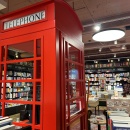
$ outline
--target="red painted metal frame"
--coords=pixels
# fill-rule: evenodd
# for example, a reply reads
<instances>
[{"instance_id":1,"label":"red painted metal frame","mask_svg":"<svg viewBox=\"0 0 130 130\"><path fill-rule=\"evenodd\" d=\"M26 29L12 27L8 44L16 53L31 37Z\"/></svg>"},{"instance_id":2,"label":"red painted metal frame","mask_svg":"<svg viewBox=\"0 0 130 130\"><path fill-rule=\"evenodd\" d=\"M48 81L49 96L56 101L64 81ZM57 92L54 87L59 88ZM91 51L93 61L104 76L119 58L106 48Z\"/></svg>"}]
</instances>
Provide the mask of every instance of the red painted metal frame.
<instances>
[{"instance_id":1,"label":"red painted metal frame","mask_svg":"<svg viewBox=\"0 0 130 130\"><path fill-rule=\"evenodd\" d=\"M32 130L71 130L71 124L79 118L80 122L81 130L87 130L86 125L86 96L85 92L84 71L84 61L83 57L84 53L84 46L81 41L82 33L82 28L78 18L71 8L62 0L46 0L37 4L3 16L0 19L0 51L0 73L2 70L2 65L4 65L4 69L5 73L4 76L4 80L0 80L0 87L2 82L6 87L6 82L9 82L6 78L7 64L15 63L19 62L32 61L34 62L34 68L33 79L23 80L10 80L11 83L18 82L33 82L33 101L7 100L5 99L5 86L4 88L4 92L3 99L0 99L0 102L2 102L2 114L4 117L5 111L5 102L11 103L32 104L33 108L32 124L29 124L32 126ZM28 41L33 40L33 44L34 48L33 52L34 56L33 58L29 58L14 60L7 60L7 47L10 45ZM3 30L3 22L8 21L25 16L29 14L33 14L35 12L41 11L46 10L46 18L43 20L6 30ZM72 81L75 81L79 83L79 88L81 88L81 93L79 97L72 99L66 100L66 87L65 85ZM67 123L66 116L66 104L70 104L74 100L78 100L76 99L81 99L82 103L82 109L79 113L72 117L69 116L68 122ZM69 64L70 62L80 67L80 71L81 79L75 80L69 79L69 75L68 73L68 79L65 78L66 61L68 63L67 68L69 74ZM69 44L78 49L80 53L79 54L80 59L79 62L70 60L69 57ZM35 106L40 104L40 124L35 124ZM41 84L40 88L41 92L41 101L36 101L36 86L37 82ZM41 38L41 56L37 58L36 45L36 40ZM41 61L41 79L37 78L37 69L38 71L37 61ZM3 46L5 46L5 57L3 62L2 58L3 54L2 51ZM18 125L24 126L28 124L19 123L15 123ZM66 49L68 57L66 59L66 53ZM70 115L70 107L68 107L69 111L69 115ZM67 91L69 94L69 88Z\"/></svg>"}]
</instances>

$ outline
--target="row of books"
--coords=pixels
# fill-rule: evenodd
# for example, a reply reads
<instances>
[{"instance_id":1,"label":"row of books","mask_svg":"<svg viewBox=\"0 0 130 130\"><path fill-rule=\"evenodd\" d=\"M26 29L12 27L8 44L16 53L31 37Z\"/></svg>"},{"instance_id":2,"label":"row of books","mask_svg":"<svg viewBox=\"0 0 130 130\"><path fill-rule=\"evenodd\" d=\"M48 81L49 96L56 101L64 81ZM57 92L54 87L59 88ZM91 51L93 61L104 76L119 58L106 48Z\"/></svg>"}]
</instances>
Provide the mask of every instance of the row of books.
<instances>
[{"instance_id":1,"label":"row of books","mask_svg":"<svg viewBox=\"0 0 130 130\"><path fill-rule=\"evenodd\" d=\"M130 62L121 62L123 63L120 62L118 63L114 63L100 64L96 64L86 65L86 68L97 68L110 67L118 67L129 66L130 64Z\"/></svg>"},{"instance_id":2,"label":"row of books","mask_svg":"<svg viewBox=\"0 0 130 130\"><path fill-rule=\"evenodd\" d=\"M109 111L107 112L108 114L108 130L130 130L130 119L129 114L124 111Z\"/></svg>"},{"instance_id":3,"label":"row of books","mask_svg":"<svg viewBox=\"0 0 130 130\"><path fill-rule=\"evenodd\" d=\"M93 78L104 77L129 77L130 75L130 73L128 72L121 72L123 73L119 72L121 73L106 73L96 74L90 73L92 74L85 74L85 77L91 78L89 77Z\"/></svg>"},{"instance_id":4,"label":"row of books","mask_svg":"<svg viewBox=\"0 0 130 130\"><path fill-rule=\"evenodd\" d=\"M13 122L12 118L8 117L0 117L0 130L15 130L15 126L13 125L12 124L12 120Z\"/></svg>"}]
</instances>

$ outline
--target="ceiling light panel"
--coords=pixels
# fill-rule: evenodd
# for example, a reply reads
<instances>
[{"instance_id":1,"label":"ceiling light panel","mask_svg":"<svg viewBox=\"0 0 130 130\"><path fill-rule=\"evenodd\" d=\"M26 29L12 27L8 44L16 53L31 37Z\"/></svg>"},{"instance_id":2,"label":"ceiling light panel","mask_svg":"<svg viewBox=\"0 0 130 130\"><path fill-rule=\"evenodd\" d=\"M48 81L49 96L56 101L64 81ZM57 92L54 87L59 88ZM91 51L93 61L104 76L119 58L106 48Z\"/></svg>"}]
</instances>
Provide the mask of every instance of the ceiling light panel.
<instances>
[{"instance_id":1,"label":"ceiling light panel","mask_svg":"<svg viewBox=\"0 0 130 130\"><path fill-rule=\"evenodd\" d=\"M123 37L124 35L125 37L125 32L123 30L119 29L106 29L108 30L103 30L98 32L94 34L92 38L93 38L93 40L100 42L104 42L113 41L117 40Z\"/></svg>"}]
</instances>

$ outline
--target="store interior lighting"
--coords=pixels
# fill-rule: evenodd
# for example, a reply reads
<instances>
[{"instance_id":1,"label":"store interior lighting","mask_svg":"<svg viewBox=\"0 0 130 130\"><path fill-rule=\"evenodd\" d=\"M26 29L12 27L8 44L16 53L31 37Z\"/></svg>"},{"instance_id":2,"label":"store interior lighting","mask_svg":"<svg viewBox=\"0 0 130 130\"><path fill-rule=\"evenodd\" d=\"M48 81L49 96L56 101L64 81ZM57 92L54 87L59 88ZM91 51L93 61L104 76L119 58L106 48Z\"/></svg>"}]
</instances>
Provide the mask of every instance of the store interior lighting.
<instances>
[{"instance_id":1,"label":"store interior lighting","mask_svg":"<svg viewBox=\"0 0 130 130\"><path fill-rule=\"evenodd\" d=\"M95 25L94 28L95 31L99 31L101 28L101 26L99 25Z\"/></svg>"},{"instance_id":2,"label":"store interior lighting","mask_svg":"<svg viewBox=\"0 0 130 130\"><path fill-rule=\"evenodd\" d=\"M122 49L125 50L126 48L125 44L124 46L123 44Z\"/></svg>"},{"instance_id":3,"label":"store interior lighting","mask_svg":"<svg viewBox=\"0 0 130 130\"><path fill-rule=\"evenodd\" d=\"M117 43L117 39L116 41L114 41L115 46Z\"/></svg>"},{"instance_id":4,"label":"store interior lighting","mask_svg":"<svg viewBox=\"0 0 130 130\"><path fill-rule=\"evenodd\" d=\"M99 51L100 53L102 50L102 48L100 48Z\"/></svg>"},{"instance_id":5,"label":"store interior lighting","mask_svg":"<svg viewBox=\"0 0 130 130\"><path fill-rule=\"evenodd\" d=\"M94 41L103 42L115 41L125 36L125 32L123 30L119 29L105 29L107 30L102 30L96 33L92 36L92 38Z\"/></svg>"},{"instance_id":6,"label":"store interior lighting","mask_svg":"<svg viewBox=\"0 0 130 130\"><path fill-rule=\"evenodd\" d=\"M114 54L114 57L116 57L116 54Z\"/></svg>"}]
</instances>

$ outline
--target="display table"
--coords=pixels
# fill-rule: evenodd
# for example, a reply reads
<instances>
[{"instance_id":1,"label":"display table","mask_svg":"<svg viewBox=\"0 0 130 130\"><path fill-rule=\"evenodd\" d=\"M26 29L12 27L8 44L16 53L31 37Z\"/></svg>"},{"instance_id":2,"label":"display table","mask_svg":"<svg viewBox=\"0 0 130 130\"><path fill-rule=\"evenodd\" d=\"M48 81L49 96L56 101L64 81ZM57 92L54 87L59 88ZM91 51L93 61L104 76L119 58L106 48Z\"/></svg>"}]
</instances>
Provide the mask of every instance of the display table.
<instances>
[{"instance_id":1,"label":"display table","mask_svg":"<svg viewBox=\"0 0 130 130\"><path fill-rule=\"evenodd\" d=\"M94 117L96 118L88 119L90 122L90 123L98 125L98 130L101 130L101 125L105 125L106 123L106 119L99 117L101 118L98 117Z\"/></svg>"},{"instance_id":2,"label":"display table","mask_svg":"<svg viewBox=\"0 0 130 130\"><path fill-rule=\"evenodd\" d=\"M95 108L95 116L96 114L96 107L98 107L98 113L99 113L99 109L98 104L99 106L99 99L97 98L91 98L90 96L88 103L88 107L92 107Z\"/></svg>"}]
</instances>

